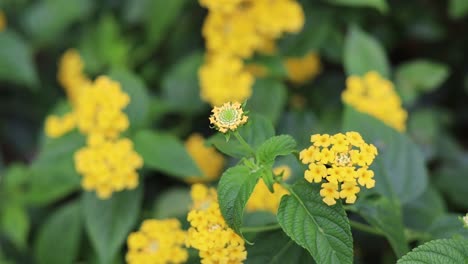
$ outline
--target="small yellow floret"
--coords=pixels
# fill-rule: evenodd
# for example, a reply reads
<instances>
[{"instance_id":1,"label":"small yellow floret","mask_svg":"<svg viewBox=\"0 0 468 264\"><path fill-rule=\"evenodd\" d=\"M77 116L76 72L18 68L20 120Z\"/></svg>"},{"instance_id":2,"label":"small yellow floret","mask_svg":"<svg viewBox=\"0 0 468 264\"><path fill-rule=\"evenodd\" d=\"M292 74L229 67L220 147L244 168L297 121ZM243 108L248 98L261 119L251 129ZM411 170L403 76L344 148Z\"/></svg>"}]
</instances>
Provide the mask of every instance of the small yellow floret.
<instances>
[{"instance_id":1,"label":"small yellow floret","mask_svg":"<svg viewBox=\"0 0 468 264\"><path fill-rule=\"evenodd\" d=\"M143 159L134 151L132 142L128 139L121 139L114 141L104 141L98 144L93 145L89 145L79 150L75 154L75 169L83 176L82 185L85 190L95 190L99 198L106 199L110 197L113 192L136 188L138 184L138 173L135 171L143 166Z\"/></svg>"},{"instance_id":2,"label":"small yellow floret","mask_svg":"<svg viewBox=\"0 0 468 264\"><path fill-rule=\"evenodd\" d=\"M180 222L176 219L171 219L161 220L151 219L143 222L139 231L131 233L128 237L127 242L128 250L126 254L126 261L130 264L171 264L184 263L188 258L188 254L187 250L183 248L186 238L186 232L182 230Z\"/></svg>"},{"instance_id":3,"label":"small yellow floret","mask_svg":"<svg viewBox=\"0 0 468 264\"><path fill-rule=\"evenodd\" d=\"M326 182L322 183L322 189L320 193L325 203L329 205L335 204L337 199L341 198L345 199L346 203L354 203L360 190L358 184L369 189L375 187L374 172L368 168L372 163L378 153L377 149L374 145L365 143L360 134L356 132L348 132L345 134L339 133L334 135L322 134L311 135L312 146L301 151L299 158L305 164L309 164L309 168L304 173L304 178L309 182L321 183L325 178Z\"/></svg>"},{"instance_id":4,"label":"small yellow floret","mask_svg":"<svg viewBox=\"0 0 468 264\"><path fill-rule=\"evenodd\" d=\"M76 119L73 113L68 113L63 116L64 117L59 117L54 115L48 116L45 122L45 132L48 137L53 138L57 138L69 132L75 128L76 126Z\"/></svg>"},{"instance_id":5,"label":"small yellow floret","mask_svg":"<svg viewBox=\"0 0 468 264\"><path fill-rule=\"evenodd\" d=\"M296 57L287 58L284 63L288 74L288 77L293 83L300 84L306 83L308 81L315 78L320 72L321 68L320 60L317 54L313 52L310 52L303 57L296 58Z\"/></svg>"},{"instance_id":6,"label":"small yellow floret","mask_svg":"<svg viewBox=\"0 0 468 264\"><path fill-rule=\"evenodd\" d=\"M247 211L268 211L276 215L279 205L282 196L290 193L283 187L277 183L273 184L274 193L271 193L263 180L264 179L260 179L254 189L246 205ZM283 175L283 180L287 180L291 175L291 168L285 165L274 168L273 173L276 175Z\"/></svg>"},{"instance_id":7,"label":"small yellow floret","mask_svg":"<svg viewBox=\"0 0 468 264\"><path fill-rule=\"evenodd\" d=\"M248 118L244 113L240 103L234 102L235 103L228 102L219 107L214 107L212 110L212 114L209 119L211 124L218 130L222 133L228 132L229 130L234 131L240 126L247 122Z\"/></svg>"},{"instance_id":8,"label":"small yellow floret","mask_svg":"<svg viewBox=\"0 0 468 264\"><path fill-rule=\"evenodd\" d=\"M192 183L199 182L213 181L219 178L220 174L225 162L224 156L214 149L216 148L205 146L205 141L203 137L199 134L195 133L188 138L185 143L185 147L188 153L192 158L195 162L198 167L203 173L203 175L195 176L188 179L187 181Z\"/></svg>"},{"instance_id":9,"label":"small yellow floret","mask_svg":"<svg viewBox=\"0 0 468 264\"><path fill-rule=\"evenodd\" d=\"M406 130L407 111L402 106L402 102L395 90L393 84L389 81L381 77L377 72L371 71L364 75L362 78L358 76L349 76L346 82L346 89L342 94L342 100L356 109L361 112L366 113L382 121L389 126L401 132Z\"/></svg>"},{"instance_id":10,"label":"small yellow floret","mask_svg":"<svg viewBox=\"0 0 468 264\"><path fill-rule=\"evenodd\" d=\"M59 82L65 90L68 98L71 103L75 104L76 101L83 89L91 83L84 73L84 63L81 58L77 50L73 49L68 49L62 56L59 63L58 80Z\"/></svg>"}]
</instances>

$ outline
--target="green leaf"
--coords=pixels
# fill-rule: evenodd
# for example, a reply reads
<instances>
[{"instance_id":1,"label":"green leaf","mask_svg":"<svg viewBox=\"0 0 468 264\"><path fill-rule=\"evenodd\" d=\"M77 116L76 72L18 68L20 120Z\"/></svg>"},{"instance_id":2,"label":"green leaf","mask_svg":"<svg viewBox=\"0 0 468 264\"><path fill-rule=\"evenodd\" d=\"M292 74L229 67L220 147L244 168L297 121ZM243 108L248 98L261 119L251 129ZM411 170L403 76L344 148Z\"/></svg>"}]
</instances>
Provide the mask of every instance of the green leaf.
<instances>
[{"instance_id":1,"label":"green leaf","mask_svg":"<svg viewBox=\"0 0 468 264\"><path fill-rule=\"evenodd\" d=\"M257 264L261 263L276 264L292 263L299 264L309 264L315 262L308 252L294 242L283 232L280 230L278 231L263 233L259 234L254 240L255 244L247 247L248 257L245 263L248 264Z\"/></svg>"},{"instance_id":2,"label":"green leaf","mask_svg":"<svg viewBox=\"0 0 468 264\"><path fill-rule=\"evenodd\" d=\"M249 114L249 120L247 124L238 129L241 136L255 149L266 140L274 135L274 130L273 126L270 121L261 115ZM232 157L241 158L249 155L250 153L239 143L235 137L231 137L227 142L224 135L220 133L218 133L207 140L208 143L213 145L222 152Z\"/></svg>"},{"instance_id":3,"label":"green leaf","mask_svg":"<svg viewBox=\"0 0 468 264\"><path fill-rule=\"evenodd\" d=\"M449 5L448 11L451 18L458 19L459 19L465 16L468 12L468 2L464 0L450 0Z\"/></svg>"},{"instance_id":4,"label":"green leaf","mask_svg":"<svg viewBox=\"0 0 468 264\"><path fill-rule=\"evenodd\" d=\"M154 205L154 212L153 214L155 218L161 219L175 217L186 217L188 211L191 203L190 189L186 188L173 188L162 193L157 198Z\"/></svg>"},{"instance_id":5,"label":"green leaf","mask_svg":"<svg viewBox=\"0 0 468 264\"><path fill-rule=\"evenodd\" d=\"M388 198L392 200L398 200L403 204L409 202L417 197L426 189L428 180L427 172L423 156L417 145L414 144L407 136L396 131L375 118L363 113L361 113L349 106L345 110L343 121L343 130L348 131L357 131L362 135L366 142L374 144L378 149L379 153L373 163L370 169L374 170L376 183L375 190Z\"/></svg>"},{"instance_id":6,"label":"green leaf","mask_svg":"<svg viewBox=\"0 0 468 264\"><path fill-rule=\"evenodd\" d=\"M344 53L344 67L347 75L361 75L361 76L370 71L376 71L384 77L388 79L390 75L390 66L384 49L378 41L368 34L356 26L353 26L348 32L345 42Z\"/></svg>"},{"instance_id":7,"label":"green leaf","mask_svg":"<svg viewBox=\"0 0 468 264\"><path fill-rule=\"evenodd\" d=\"M16 191L20 188L25 184L26 184L29 178L30 174L30 173L28 169L25 165L18 163L13 163L8 166L6 172L2 175L0 179L2 184L0 186L0 191L8 192L12 192Z\"/></svg>"},{"instance_id":8,"label":"green leaf","mask_svg":"<svg viewBox=\"0 0 468 264\"><path fill-rule=\"evenodd\" d=\"M283 196L279 208L277 216L279 223L287 235L293 239L298 244L308 250L317 263L353 263L353 245L351 232L349 222L345 212L340 202L333 206L329 206L322 201L322 197L319 194L320 186L317 184L311 184L301 179L292 188L293 193Z\"/></svg>"},{"instance_id":9,"label":"green leaf","mask_svg":"<svg viewBox=\"0 0 468 264\"><path fill-rule=\"evenodd\" d=\"M149 1L144 16L145 23L145 28L147 39L143 48L144 52L145 53L157 47L164 38L167 35L171 25L175 23L183 7L186 2L185 0L174 0L170 1L160 0L153 1Z\"/></svg>"},{"instance_id":10,"label":"green leaf","mask_svg":"<svg viewBox=\"0 0 468 264\"><path fill-rule=\"evenodd\" d=\"M194 162L187 152L182 142L176 137L172 135L163 133L146 130L142 130L137 133L134 139L135 149L143 158L145 166L152 169L159 170L173 176L183 179L191 177L195 177L203 174Z\"/></svg>"},{"instance_id":11,"label":"green leaf","mask_svg":"<svg viewBox=\"0 0 468 264\"><path fill-rule=\"evenodd\" d=\"M399 66L396 71L396 87L403 100L407 102L412 102L416 99L418 95L424 92L428 92L433 90L440 86L447 78L449 74L449 68L445 65L432 62L427 60L419 59L404 64Z\"/></svg>"},{"instance_id":12,"label":"green leaf","mask_svg":"<svg viewBox=\"0 0 468 264\"><path fill-rule=\"evenodd\" d=\"M466 263L468 256L468 240L462 239L441 239L439 240L434 240L424 244L414 249L403 257L396 263L401 264L410 264L427 263L436 264L459 263Z\"/></svg>"},{"instance_id":13,"label":"green leaf","mask_svg":"<svg viewBox=\"0 0 468 264\"><path fill-rule=\"evenodd\" d=\"M359 214L374 227L383 232L393 249L397 257L400 257L409 251L409 250L404 231L401 209L397 204L383 197L373 201L363 201L356 204Z\"/></svg>"},{"instance_id":14,"label":"green leaf","mask_svg":"<svg viewBox=\"0 0 468 264\"><path fill-rule=\"evenodd\" d=\"M245 206L257 182L261 175L261 171L257 170L255 171L243 165L237 165L239 166L232 167L225 171L222 175L218 185L218 199L221 212L224 217L226 222L234 231L240 235L242 235L240 230L242 223Z\"/></svg>"},{"instance_id":15,"label":"green leaf","mask_svg":"<svg viewBox=\"0 0 468 264\"><path fill-rule=\"evenodd\" d=\"M100 200L94 193L86 192L83 194L82 203L85 227L92 245L98 256L100 264L109 264L115 257L121 247L125 242L128 235L139 217L143 192L143 187L137 189L132 191L126 191L114 193L110 199L106 200Z\"/></svg>"},{"instance_id":16,"label":"green leaf","mask_svg":"<svg viewBox=\"0 0 468 264\"><path fill-rule=\"evenodd\" d=\"M40 227L37 238L35 242L35 254L39 264L71 264L77 262L77 257L79 252L82 233L82 223L81 208L79 202L72 202L54 211L44 223Z\"/></svg>"},{"instance_id":17,"label":"green leaf","mask_svg":"<svg viewBox=\"0 0 468 264\"><path fill-rule=\"evenodd\" d=\"M1 233L5 234L7 238L13 242L15 246L21 249L25 249L27 244L27 238L30 228L30 223L27 212L23 206L17 203L10 202L8 203L4 203L1 211L0 218L0 229Z\"/></svg>"},{"instance_id":18,"label":"green leaf","mask_svg":"<svg viewBox=\"0 0 468 264\"><path fill-rule=\"evenodd\" d=\"M447 213L440 216L432 222L431 226L426 231L431 235L433 239L452 238L461 236L468 239L468 229L464 228L463 223L459 220L460 215L452 213Z\"/></svg>"},{"instance_id":19,"label":"green leaf","mask_svg":"<svg viewBox=\"0 0 468 264\"><path fill-rule=\"evenodd\" d=\"M317 126L317 118L311 112L307 111L291 111L283 113L283 116L280 122L281 126L278 127L278 133L283 134L288 134L292 136L298 143L299 150L310 146L310 135L316 132Z\"/></svg>"},{"instance_id":20,"label":"green leaf","mask_svg":"<svg viewBox=\"0 0 468 264\"><path fill-rule=\"evenodd\" d=\"M48 0L44 1L36 2L23 12L21 18L22 25L25 31L32 37L34 42L40 45L52 43L64 35L68 27L79 20L87 17L93 10L94 1L86 0Z\"/></svg>"},{"instance_id":21,"label":"green leaf","mask_svg":"<svg viewBox=\"0 0 468 264\"><path fill-rule=\"evenodd\" d=\"M125 112L128 116L130 123L130 129L135 130L141 128L145 126L147 122L149 110L150 98L148 91L142 79L137 75L123 68L113 68L109 74L110 78L120 83L123 91L127 93L130 97L130 104L125 108Z\"/></svg>"},{"instance_id":22,"label":"green leaf","mask_svg":"<svg viewBox=\"0 0 468 264\"><path fill-rule=\"evenodd\" d=\"M166 103L175 111L194 115L206 106L200 99L200 92L198 82L198 69L201 65L203 61L203 56L199 51L185 57L180 61L178 62L165 74L161 84L162 96Z\"/></svg>"},{"instance_id":23,"label":"green leaf","mask_svg":"<svg viewBox=\"0 0 468 264\"><path fill-rule=\"evenodd\" d=\"M247 101L246 110L255 113L261 114L266 117L274 124L277 122L283 110L286 103L287 97L286 89L285 85L281 82L277 80L271 79L257 79L254 85L253 90L253 94L251 98Z\"/></svg>"},{"instance_id":24,"label":"green leaf","mask_svg":"<svg viewBox=\"0 0 468 264\"><path fill-rule=\"evenodd\" d=\"M12 31L8 30L0 33L0 80L8 81L20 85L24 85L32 89L36 89L38 82L38 76L33 61L32 51L26 42Z\"/></svg>"},{"instance_id":25,"label":"green leaf","mask_svg":"<svg viewBox=\"0 0 468 264\"><path fill-rule=\"evenodd\" d=\"M403 210L403 214L405 225L413 229L423 231L427 230L436 219L444 214L447 210L443 198L439 192L433 186L429 186L420 196L404 205Z\"/></svg>"},{"instance_id":26,"label":"green leaf","mask_svg":"<svg viewBox=\"0 0 468 264\"><path fill-rule=\"evenodd\" d=\"M387 13L388 11L388 6L386 0L328 0L326 1L332 4L348 6L355 7L370 7L374 8L378 10L382 13Z\"/></svg>"},{"instance_id":27,"label":"green leaf","mask_svg":"<svg viewBox=\"0 0 468 264\"><path fill-rule=\"evenodd\" d=\"M468 177L466 177L468 170L468 165L464 164L465 165L447 165L443 166L436 171L436 178L435 182L438 187L446 196L448 200L463 208L468 207L468 200L466 194L466 188L464 188L468 183Z\"/></svg>"},{"instance_id":28,"label":"green leaf","mask_svg":"<svg viewBox=\"0 0 468 264\"><path fill-rule=\"evenodd\" d=\"M257 151L257 155L260 162L265 163L269 163L274 161L277 156L283 156L291 154L295 150L296 144L295 139L288 135L280 135L268 139L261 145L259 147Z\"/></svg>"}]
</instances>

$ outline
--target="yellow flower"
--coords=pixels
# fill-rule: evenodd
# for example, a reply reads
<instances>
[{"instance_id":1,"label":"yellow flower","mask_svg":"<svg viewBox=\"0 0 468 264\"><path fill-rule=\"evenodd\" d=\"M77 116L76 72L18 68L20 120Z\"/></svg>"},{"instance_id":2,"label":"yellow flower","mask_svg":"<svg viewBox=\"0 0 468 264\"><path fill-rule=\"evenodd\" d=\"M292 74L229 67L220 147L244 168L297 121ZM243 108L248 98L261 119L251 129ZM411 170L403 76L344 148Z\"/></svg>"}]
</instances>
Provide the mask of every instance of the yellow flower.
<instances>
[{"instance_id":1,"label":"yellow flower","mask_svg":"<svg viewBox=\"0 0 468 264\"><path fill-rule=\"evenodd\" d=\"M139 231L131 233L128 237L127 242L128 250L126 254L126 262L130 264L170 264L184 263L188 258L188 254L187 250L183 248L186 238L186 233L181 228L180 222L176 219L170 219L162 220L150 219L143 222Z\"/></svg>"},{"instance_id":2,"label":"yellow flower","mask_svg":"<svg viewBox=\"0 0 468 264\"><path fill-rule=\"evenodd\" d=\"M88 191L95 190L99 198L106 199L110 197L113 192L136 188L138 184L138 174L136 170L142 167L143 162L141 157L134 151L132 142L128 139L122 139L114 141L106 141L100 142L94 145L89 145L79 150L75 154L75 169L83 176L82 183L83 188Z\"/></svg>"},{"instance_id":3,"label":"yellow flower","mask_svg":"<svg viewBox=\"0 0 468 264\"><path fill-rule=\"evenodd\" d=\"M129 121L127 115L122 111L129 103L130 99L128 95L122 91L119 83L113 81L105 76L100 76L91 84L84 88L77 100L74 110L77 121L77 126L82 133L89 135L98 134L112 139L117 137L119 134L127 129L129 125Z\"/></svg>"},{"instance_id":4,"label":"yellow flower","mask_svg":"<svg viewBox=\"0 0 468 264\"><path fill-rule=\"evenodd\" d=\"M394 88L391 82L381 77L377 72L371 71L364 75L363 77L353 76L348 77L346 90L342 94L342 100L346 103L352 106L361 112L366 113L380 120L389 126L401 132L406 130L407 111L403 109L401 100Z\"/></svg>"},{"instance_id":5,"label":"yellow flower","mask_svg":"<svg viewBox=\"0 0 468 264\"><path fill-rule=\"evenodd\" d=\"M185 143L185 147L187 151L203 174L198 177L195 176L188 179L187 181L193 183L198 182L202 182L215 180L219 177L225 162L224 156L218 152L212 147L205 146L205 141L200 134L195 133L188 138Z\"/></svg>"},{"instance_id":6,"label":"yellow flower","mask_svg":"<svg viewBox=\"0 0 468 264\"><path fill-rule=\"evenodd\" d=\"M348 132L345 134L339 133L331 136L327 134L321 135L319 134L311 136L312 146L301 151L299 158L305 164L309 164L309 169L304 172L304 178L309 182L321 183L325 178L326 182L322 183L322 189L320 193L325 203L329 205L335 204L337 198L346 198L346 203L354 203L356 199L356 195L360 190L358 184L367 188L373 188L375 185L374 175L373 171L368 169L377 155L377 149L374 145L365 143L360 134L356 132Z\"/></svg>"},{"instance_id":7,"label":"yellow flower","mask_svg":"<svg viewBox=\"0 0 468 264\"><path fill-rule=\"evenodd\" d=\"M284 33L298 33L302 28L305 20L303 11L299 3L293 0L257 0L251 2L251 8L252 16L255 21L255 25L260 33L270 38L279 38Z\"/></svg>"},{"instance_id":8,"label":"yellow flower","mask_svg":"<svg viewBox=\"0 0 468 264\"><path fill-rule=\"evenodd\" d=\"M201 98L213 106L218 106L231 101L236 101L240 102L244 101L250 97L252 93L252 87L254 80L253 75L245 70L241 59L230 56L222 55L213 55L208 57L204 65L199 70L199 74Z\"/></svg>"},{"instance_id":9,"label":"yellow flower","mask_svg":"<svg viewBox=\"0 0 468 264\"><path fill-rule=\"evenodd\" d=\"M203 26L202 33L205 38L208 51L219 54L224 54L238 56L242 58L247 58L251 57L253 53L261 44L261 37L257 34L252 17L248 11L242 10L237 10L229 14L218 12L210 12L207 17Z\"/></svg>"},{"instance_id":10,"label":"yellow flower","mask_svg":"<svg viewBox=\"0 0 468 264\"><path fill-rule=\"evenodd\" d=\"M190 223L190 227L188 231L188 237L186 242L187 246L197 249L201 258L201 263L240 263L247 258L247 253L245 249L244 240L228 227L220 211L217 199L216 190L212 189L200 184L193 184L191 194L194 201L194 205L192 209L188 214L187 219Z\"/></svg>"},{"instance_id":11,"label":"yellow flower","mask_svg":"<svg viewBox=\"0 0 468 264\"><path fill-rule=\"evenodd\" d=\"M45 123L45 132L48 137L53 138L57 138L67 133L75 128L76 124L76 119L74 114L72 113L68 113L63 116L64 117L59 117L54 115L48 116Z\"/></svg>"},{"instance_id":12,"label":"yellow flower","mask_svg":"<svg viewBox=\"0 0 468 264\"><path fill-rule=\"evenodd\" d=\"M247 122L248 118L244 113L240 103L235 102L233 103L228 102L219 107L214 107L212 110L212 114L209 119L210 120L210 124L214 125L216 129L223 133L230 131L228 130L234 131L240 126Z\"/></svg>"},{"instance_id":13,"label":"yellow flower","mask_svg":"<svg viewBox=\"0 0 468 264\"><path fill-rule=\"evenodd\" d=\"M271 193L263 180L264 179L260 179L254 189L251 196L248 201L246 205L247 211L268 211L276 215L279 205L282 196L289 193L287 190L277 183L273 184L274 193ZM285 165L274 168L273 173L276 175L283 175L283 180L287 180L291 175L291 168Z\"/></svg>"},{"instance_id":14,"label":"yellow flower","mask_svg":"<svg viewBox=\"0 0 468 264\"><path fill-rule=\"evenodd\" d=\"M231 13L237 9L241 3L246 2L246 0L199 0L200 5L209 9L210 11L215 12Z\"/></svg>"},{"instance_id":15,"label":"yellow flower","mask_svg":"<svg viewBox=\"0 0 468 264\"><path fill-rule=\"evenodd\" d=\"M320 73L321 67L320 60L317 54L313 52L309 52L303 57L296 58L296 57L287 58L284 63L288 74L288 79L297 84L302 84L316 77Z\"/></svg>"},{"instance_id":16,"label":"yellow flower","mask_svg":"<svg viewBox=\"0 0 468 264\"><path fill-rule=\"evenodd\" d=\"M82 90L91 83L84 73L84 64L77 50L73 49L70 49L65 52L60 60L59 64L58 79L59 82L65 90L68 98L71 103L74 104Z\"/></svg>"},{"instance_id":17,"label":"yellow flower","mask_svg":"<svg viewBox=\"0 0 468 264\"><path fill-rule=\"evenodd\" d=\"M0 32L1 32L6 28L7 24L7 20L5 15L3 11L1 9L0 12Z\"/></svg>"}]
</instances>

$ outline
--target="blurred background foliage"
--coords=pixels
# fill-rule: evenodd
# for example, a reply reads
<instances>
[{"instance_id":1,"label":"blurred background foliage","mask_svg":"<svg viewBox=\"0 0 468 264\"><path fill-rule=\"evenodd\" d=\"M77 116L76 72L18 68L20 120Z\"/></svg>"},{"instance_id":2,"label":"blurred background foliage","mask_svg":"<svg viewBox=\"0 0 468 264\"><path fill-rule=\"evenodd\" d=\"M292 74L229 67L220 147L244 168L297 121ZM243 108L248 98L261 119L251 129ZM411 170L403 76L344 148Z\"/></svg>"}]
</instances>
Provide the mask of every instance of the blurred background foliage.
<instances>
[{"instance_id":1,"label":"blurred background foliage","mask_svg":"<svg viewBox=\"0 0 468 264\"><path fill-rule=\"evenodd\" d=\"M197 71L203 61L204 45L201 30L206 11L196 1L166 0L0 0L6 23L0 37L0 263L114 263L122 263L122 247L128 233L142 218L177 216L183 220L188 198L187 187L181 179L198 174L198 169L184 149L183 141L192 131L210 136L208 118L210 106L200 100ZM278 133L292 134L301 148L307 145L311 133L332 133L341 130L341 95L347 74L364 74L370 65L393 82L409 113L408 133L424 152L424 159L430 170L429 188L419 197L403 205L405 226L441 237L461 232L454 213L465 213L468 203L466 192L468 167L468 103L468 0L439 1L433 0L302 0L307 23L301 33L281 38L277 54L270 56L255 56L251 61L267 67L269 74L256 80L253 95L246 105L251 112L262 114L273 123ZM72 153L84 144L84 138L75 131L57 140L46 139L43 133L43 122L48 113L64 113L67 108L64 93L57 81L58 60L68 48L77 48L84 59L88 76L108 75L119 82L133 100L126 110L132 125L127 135L134 140L136 150L145 160L141 187L134 191L118 194L109 201L99 201L91 194L80 191L80 179L73 167ZM288 57L305 55L313 50L321 57L321 71L315 79L299 84L289 81L283 61ZM390 249L383 239L356 234L356 263L390 263L395 260Z\"/></svg>"}]
</instances>

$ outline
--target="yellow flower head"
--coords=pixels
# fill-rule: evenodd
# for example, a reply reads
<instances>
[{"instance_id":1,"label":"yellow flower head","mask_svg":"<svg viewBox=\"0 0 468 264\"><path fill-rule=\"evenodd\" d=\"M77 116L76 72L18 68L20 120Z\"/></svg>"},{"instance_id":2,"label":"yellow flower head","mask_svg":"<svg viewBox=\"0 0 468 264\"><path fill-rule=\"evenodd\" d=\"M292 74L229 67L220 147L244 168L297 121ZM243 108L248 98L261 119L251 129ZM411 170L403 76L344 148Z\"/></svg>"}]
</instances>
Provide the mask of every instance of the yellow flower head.
<instances>
[{"instance_id":1,"label":"yellow flower head","mask_svg":"<svg viewBox=\"0 0 468 264\"><path fill-rule=\"evenodd\" d=\"M45 132L48 137L53 138L57 138L69 132L75 128L76 126L76 119L74 114L72 113L68 113L63 116L64 117L59 117L54 115L50 116L48 116L45 122Z\"/></svg>"},{"instance_id":2,"label":"yellow flower head","mask_svg":"<svg viewBox=\"0 0 468 264\"><path fill-rule=\"evenodd\" d=\"M252 87L254 80L254 78L252 74L245 70L242 60L235 57L217 54L218 55L212 55L207 58L204 65L199 70L199 75L201 98L213 106L218 106L231 101L244 101L250 97L252 93Z\"/></svg>"},{"instance_id":3,"label":"yellow flower head","mask_svg":"<svg viewBox=\"0 0 468 264\"><path fill-rule=\"evenodd\" d=\"M83 89L76 103L74 110L77 121L77 125L80 131L84 134L91 135L98 134L108 138L116 138L120 133L128 128L129 122L127 115L122 111L130 103L130 98L126 93L121 90L120 84L112 80L105 76L100 76L91 84Z\"/></svg>"},{"instance_id":4,"label":"yellow flower head","mask_svg":"<svg viewBox=\"0 0 468 264\"><path fill-rule=\"evenodd\" d=\"M217 12L230 13L234 11L238 8L241 3L249 1L247 0L199 0L200 5L208 9L212 12Z\"/></svg>"},{"instance_id":5,"label":"yellow flower head","mask_svg":"<svg viewBox=\"0 0 468 264\"><path fill-rule=\"evenodd\" d=\"M84 73L84 63L81 58L77 50L73 49L68 49L63 55L59 62L58 79L59 82L65 90L68 98L71 103L74 104L82 90L91 83Z\"/></svg>"},{"instance_id":6,"label":"yellow flower head","mask_svg":"<svg viewBox=\"0 0 468 264\"><path fill-rule=\"evenodd\" d=\"M220 211L217 199L216 190L212 189L200 184L196 184L192 186L192 198L194 201L193 209L188 214L187 219L190 223L190 227L188 231L187 245L198 250L203 263L241 263L246 259L247 253L245 249L244 240L228 227ZM203 200L209 201L208 202L200 203Z\"/></svg>"},{"instance_id":7,"label":"yellow flower head","mask_svg":"<svg viewBox=\"0 0 468 264\"><path fill-rule=\"evenodd\" d=\"M127 241L128 249L126 256L126 262L130 264L140 264L151 263L170 264L184 263L188 258L188 254L187 250L183 248L186 238L186 233L181 228L180 222L176 219L171 219L161 220L151 219L143 222L139 231L131 233L128 237Z\"/></svg>"},{"instance_id":8,"label":"yellow flower head","mask_svg":"<svg viewBox=\"0 0 468 264\"><path fill-rule=\"evenodd\" d=\"M7 24L7 20L5 15L3 11L1 9L0 12L0 32L1 32L6 28Z\"/></svg>"},{"instance_id":9,"label":"yellow flower head","mask_svg":"<svg viewBox=\"0 0 468 264\"><path fill-rule=\"evenodd\" d=\"M244 113L240 103L235 102L233 103L228 102L219 107L214 107L212 110L212 114L209 119L211 124L218 130L223 133L230 131L228 130L234 131L240 126L247 122L248 118Z\"/></svg>"},{"instance_id":10,"label":"yellow flower head","mask_svg":"<svg viewBox=\"0 0 468 264\"><path fill-rule=\"evenodd\" d=\"M194 133L187 139L185 143L185 147L188 153L192 158L195 162L198 167L204 174L199 177L192 177L187 180L192 183L197 182L203 182L215 180L220 176L223 167L225 162L224 156L214 149L216 148L205 146L205 140L200 134Z\"/></svg>"},{"instance_id":11,"label":"yellow flower head","mask_svg":"<svg viewBox=\"0 0 468 264\"><path fill-rule=\"evenodd\" d=\"M296 58L292 57L293 58L287 58L285 62L285 66L288 74L288 78L294 83L298 84L302 84L316 77L320 73L321 67L320 60L317 54L313 52L310 52L303 57Z\"/></svg>"},{"instance_id":12,"label":"yellow flower head","mask_svg":"<svg viewBox=\"0 0 468 264\"><path fill-rule=\"evenodd\" d=\"M389 81L381 77L377 72L371 71L364 75L362 78L358 76L349 76L346 82L346 89L342 94L342 100L346 103L352 106L361 112L366 113L380 120L389 126L394 128L399 131L405 131L406 127L407 112L402 106L401 99L395 91L393 84Z\"/></svg>"},{"instance_id":13,"label":"yellow flower head","mask_svg":"<svg viewBox=\"0 0 468 264\"><path fill-rule=\"evenodd\" d=\"M348 132L345 134L339 133L334 135L322 134L311 135L311 140L312 146L301 151L300 156L300 160L305 164L309 165L308 170L305 171L304 178L309 182L322 183L322 189L320 193L325 203L329 205L335 204L337 199L341 198L346 199L346 203L354 203L356 199L356 195L360 190L359 185L367 188L371 188L375 187L374 172L368 168L372 163L378 153L377 149L374 145L366 143L358 132Z\"/></svg>"},{"instance_id":14,"label":"yellow flower head","mask_svg":"<svg viewBox=\"0 0 468 264\"><path fill-rule=\"evenodd\" d=\"M247 211L269 211L276 215L279 205L280 201L283 195L290 193L283 187L280 184L276 183L273 185L274 193L271 193L263 180L264 179L260 179L254 189L250 198L246 205ZM273 172L276 175L282 175L284 180L288 179L291 175L291 168L287 166L279 166L274 169Z\"/></svg>"},{"instance_id":15,"label":"yellow flower head","mask_svg":"<svg viewBox=\"0 0 468 264\"><path fill-rule=\"evenodd\" d=\"M128 139L121 139L114 141L103 141L95 142L79 150L75 154L75 169L83 176L82 185L85 190L95 190L99 198L106 199L110 197L113 192L120 191L127 189L134 189L138 184L138 174L136 170L142 167L143 161L141 157L134 151L132 142Z\"/></svg>"},{"instance_id":16,"label":"yellow flower head","mask_svg":"<svg viewBox=\"0 0 468 264\"><path fill-rule=\"evenodd\" d=\"M242 58L247 58L251 57L254 51L260 46L262 39L255 29L254 22L249 12L245 10L238 10L228 14L219 12L210 12L207 17L204 23L202 33L205 38L208 51L215 53L238 56Z\"/></svg>"}]
</instances>

